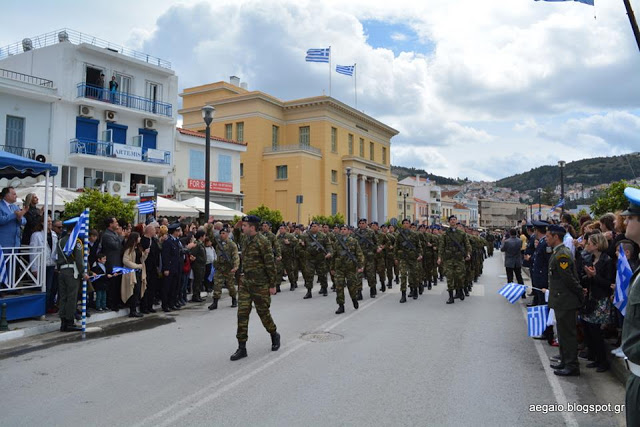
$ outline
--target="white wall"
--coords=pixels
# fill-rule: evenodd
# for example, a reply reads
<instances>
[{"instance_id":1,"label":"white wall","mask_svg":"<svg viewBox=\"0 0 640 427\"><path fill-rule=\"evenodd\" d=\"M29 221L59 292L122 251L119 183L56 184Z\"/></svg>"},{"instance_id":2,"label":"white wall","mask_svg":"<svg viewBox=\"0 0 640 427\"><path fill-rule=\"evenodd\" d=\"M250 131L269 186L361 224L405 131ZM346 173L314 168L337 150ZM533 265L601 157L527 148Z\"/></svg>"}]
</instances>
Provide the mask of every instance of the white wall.
<instances>
[{"instance_id":1,"label":"white wall","mask_svg":"<svg viewBox=\"0 0 640 427\"><path fill-rule=\"evenodd\" d=\"M0 145L6 145L6 128L7 116L13 116L20 117L25 119L25 125L24 148L34 148L38 154L45 154L49 159L49 133L51 125L51 105L49 102L33 100L23 97L5 93L1 93L0 98Z\"/></svg>"}]
</instances>

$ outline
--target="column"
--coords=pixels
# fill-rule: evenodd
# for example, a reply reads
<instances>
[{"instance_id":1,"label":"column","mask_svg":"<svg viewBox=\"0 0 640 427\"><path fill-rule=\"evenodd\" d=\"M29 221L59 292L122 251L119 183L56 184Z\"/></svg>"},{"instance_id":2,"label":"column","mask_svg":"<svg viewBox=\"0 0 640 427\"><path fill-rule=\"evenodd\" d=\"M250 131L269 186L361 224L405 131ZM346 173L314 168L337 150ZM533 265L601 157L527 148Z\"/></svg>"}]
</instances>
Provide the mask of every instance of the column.
<instances>
[{"instance_id":1,"label":"column","mask_svg":"<svg viewBox=\"0 0 640 427\"><path fill-rule=\"evenodd\" d=\"M372 179L371 190L371 216L370 221L378 221L378 179Z\"/></svg>"},{"instance_id":2,"label":"column","mask_svg":"<svg viewBox=\"0 0 640 427\"><path fill-rule=\"evenodd\" d=\"M382 222L386 222L388 219L388 198L387 200L388 195L387 180L382 180L378 190L379 192L378 196L379 204L379 220Z\"/></svg>"},{"instance_id":3,"label":"column","mask_svg":"<svg viewBox=\"0 0 640 427\"><path fill-rule=\"evenodd\" d=\"M358 202L358 190L357 185L358 175L352 171L349 180L350 180L351 200L351 213L350 211L351 218L347 218L347 222L349 225L356 226L357 224Z\"/></svg>"},{"instance_id":4,"label":"column","mask_svg":"<svg viewBox=\"0 0 640 427\"><path fill-rule=\"evenodd\" d=\"M359 217L358 219L362 218L366 218L366 191L365 186L367 178L364 174L359 177L361 178L359 188L359 208L358 213Z\"/></svg>"}]
</instances>

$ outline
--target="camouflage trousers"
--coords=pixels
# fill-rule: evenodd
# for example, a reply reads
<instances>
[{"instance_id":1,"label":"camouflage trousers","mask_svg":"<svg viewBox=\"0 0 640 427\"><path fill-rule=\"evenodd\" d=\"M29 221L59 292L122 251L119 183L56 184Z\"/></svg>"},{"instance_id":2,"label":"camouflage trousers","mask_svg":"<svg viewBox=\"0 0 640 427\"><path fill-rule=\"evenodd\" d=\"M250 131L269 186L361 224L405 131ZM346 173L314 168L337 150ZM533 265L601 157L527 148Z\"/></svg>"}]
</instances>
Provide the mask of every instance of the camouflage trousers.
<instances>
[{"instance_id":1,"label":"camouflage trousers","mask_svg":"<svg viewBox=\"0 0 640 427\"><path fill-rule=\"evenodd\" d=\"M418 268L419 262L414 260L408 260L400 259L399 264L400 290L405 292L407 288L407 283L410 289L418 287L419 277L419 270Z\"/></svg>"},{"instance_id":2,"label":"camouflage trousers","mask_svg":"<svg viewBox=\"0 0 640 427\"><path fill-rule=\"evenodd\" d=\"M230 297L236 297L235 278L235 274L228 270L216 268L214 275L214 284L213 299L220 299L224 283L226 282L228 287Z\"/></svg>"},{"instance_id":3,"label":"camouflage trousers","mask_svg":"<svg viewBox=\"0 0 640 427\"><path fill-rule=\"evenodd\" d=\"M306 265L306 271L303 270L303 274L305 282L305 287L310 290L313 289L314 274L317 274L321 289L324 289L328 287L327 278L327 264L326 260L323 255L318 255L314 257L308 257Z\"/></svg>"},{"instance_id":4,"label":"camouflage trousers","mask_svg":"<svg viewBox=\"0 0 640 427\"><path fill-rule=\"evenodd\" d=\"M487 246L488 256L493 256L494 248L492 244L490 244Z\"/></svg>"},{"instance_id":5,"label":"camouflage trousers","mask_svg":"<svg viewBox=\"0 0 640 427\"><path fill-rule=\"evenodd\" d=\"M291 285L297 284L298 274L298 270L295 265L296 264L295 260L292 255L283 255L281 263L283 267L286 272L288 278Z\"/></svg>"},{"instance_id":6,"label":"camouflage trousers","mask_svg":"<svg viewBox=\"0 0 640 427\"><path fill-rule=\"evenodd\" d=\"M360 292L363 288L363 284L361 280L366 279L370 288L376 288L376 272L375 257L372 255L365 254L365 260L364 269L363 273L358 273L358 289Z\"/></svg>"},{"instance_id":7,"label":"camouflage trousers","mask_svg":"<svg viewBox=\"0 0 640 427\"><path fill-rule=\"evenodd\" d=\"M238 297L238 306L237 317L238 321L236 338L240 342L246 342L248 339L248 331L249 319L252 308L252 304L254 305L263 325L269 334L274 333L277 329L270 312L270 305L271 297L268 283L252 282L244 281L239 288Z\"/></svg>"},{"instance_id":8,"label":"camouflage trousers","mask_svg":"<svg viewBox=\"0 0 640 427\"><path fill-rule=\"evenodd\" d=\"M434 284L437 280L438 273L437 272L437 266L436 261L434 258L426 257L422 260L424 261L426 280L430 281Z\"/></svg>"},{"instance_id":9,"label":"camouflage trousers","mask_svg":"<svg viewBox=\"0 0 640 427\"><path fill-rule=\"evenodd\" d=\"M377 276L378 276L381 283L382 284L386 283L385 282L386 270L386 262L384 254L377 254L375 258L376 272Z\"/></svg>"},{"instance_id":10,"label":"camouflage trousers","mask_svg":"<svg viewBox=\"0 0 640 427\"><path fill-rule=\"evenodd\" d=\"M453 261L445 261L443 266L444 274L447 279L447 290L455 290L462 289L465 284L466 273L464 260L457 260Z\"/></svg>"},{"instance_id":11,"label":"camouflage trousers","mask_svg":"<svg viewBox=\"0 0 640 427\"><path fill-rule=\"evenodd\" d=\"M466 286L473 282L474 276L474 268L473 261L465 261L465 282L463 286Z\"/></svg>"},{"instance_id":12,"label":"camouflage trousers","mask_svg":"<svg viewBox=\"0 0 640 427\"><path fill-rule=\"evenodd\" d=\"M192 268L194 275L192 296L199 297L202 290L204 284L205 274L205 267L203 266L201 267L196 267Z\"/></svg>"},{"instance_id":13,"label":"camouflage trousers","mask_svg":"<svg viewBox=\"0 0 640 427\"><path fill-rule=\"evenodd\" d=\"M394 270L395 272L396 277L398 272L398 267L395 265L393 256L387 256L386 259L386 271L388 283L390 284L393 282L394 276Z\"/></svg>"},{"instance_id":14,"label":"camouflage trousers","mask_svg":"<svg viewBox=\"0 0 640 427\"><path fill-rule=\"evenodd\" d=\"M340 268L335 270L335 274L336 296L336 302L340 305L345 303L344 289L346 285L352 301L357 298L357 286L358 280L356 267L352 266L353 267L344 269Z\"/></svg>"}]
</instances>

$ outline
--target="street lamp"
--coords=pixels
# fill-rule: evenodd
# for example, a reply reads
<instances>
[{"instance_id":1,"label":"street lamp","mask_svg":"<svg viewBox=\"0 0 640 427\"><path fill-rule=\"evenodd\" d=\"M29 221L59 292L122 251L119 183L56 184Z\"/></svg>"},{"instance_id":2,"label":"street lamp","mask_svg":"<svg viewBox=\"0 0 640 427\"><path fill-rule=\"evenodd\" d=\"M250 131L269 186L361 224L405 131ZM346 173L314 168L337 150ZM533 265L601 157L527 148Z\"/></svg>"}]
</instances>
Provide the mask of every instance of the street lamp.
<instances>
[{"instance_id":1,"label":"street lamp","mask_svg":"<svg viewBox=\"0 0 640 427\"><path fill-rule=\"evenodd\" d=\"M410 195L407 193L405 193L401 191L400 190L399 195L403 197L403 204L404 210L403 219L405 219L407 218L406 211L406 198Z\"/></svg>"},{"instance_id":2,"label":"street lamp","mask_svg":"<svg viewBox=\"0 0 640 427\"><path fill-rule=\"evenodd\" d=\"M542 188L538 188L537 190L538 196L538 203L539 207L538 212L538 216L539 222L541 219L541 214L542 216L541 209L541 200Z\"/></svg>"},{"instance_id":3,"label":"street lamp","mask_svg":"<svg viewBox=\"0 0 640 427\"><path fill-rule=\"evenodd\" d=\"M202 116L206 126L205 149L205 221L209 221L210 203L210 147L211 143L210 132L210 127L215 111L215 107L206 104L202 109Z\"/></svg>"},{"instance_id":4,"label":"street lamp","mask_svg":"<svg viewBox=\"0 0 640 427\"><path fill-rule=\"evenodd\" d=\"M346 170L347 178L347 223L348 225L352 225L351 218L351 189L350 184L351 168L347 166Z\"/></svg>"},{"instance_id":5,"label":"street lamp","mask_svg":"<svg viewBox=\"0 0 640 427\"><path fill-rule=\"evenodd\" d=\"M564 167L566 164L566 162L561 160L562 161L558 161L558 164L560 168L560 172L561 190L561 203L562 201L561 210L561 219L564 212L564 175L563 171Z\"/></svg>"}]
</instances>

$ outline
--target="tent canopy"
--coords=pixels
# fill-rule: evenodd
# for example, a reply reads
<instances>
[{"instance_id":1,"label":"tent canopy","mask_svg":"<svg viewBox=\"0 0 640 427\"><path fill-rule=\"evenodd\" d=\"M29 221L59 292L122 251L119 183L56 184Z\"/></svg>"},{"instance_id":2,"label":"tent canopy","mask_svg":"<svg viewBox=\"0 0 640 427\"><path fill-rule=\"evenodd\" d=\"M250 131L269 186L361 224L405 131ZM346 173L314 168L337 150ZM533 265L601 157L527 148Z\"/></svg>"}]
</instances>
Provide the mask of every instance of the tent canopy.
<instances>
[{"instance_id":1,"label":"tent canopy","mask_svg":"<svg viewBox=\"0 0 640 427\"><path fill-rule=\"evenodd\" d=\"M179 202L175 201L162 197L157 197L157 211L158 215L171 216L178 216L197 217L200 213L195 208L189 207Z\"/></svg>"},{"instance_id":2,"label":"tent canopy","mask_svg":"<svg viewBox=\"0 0 640 427\"><path fill-rule=\"evenodd\" d=\"M44 207L45 193L47 191L50 197L52 185L50 184L45 186L45 182L43 181L31 187L20 187L16 188L16 193L19 199L17 203L22 203L28 194L35 193L39 200L37 207ZM82 194L80 193L74 192L59 188L55 188L55 205L53 210L58 211L63 211L65 202L72 202Z\"/></svg>"},{"instance_id":3,"label":"tent canopy","mask_svg":"<svg viewBox=\"0 0 640 427\"><path fill-rule=\"evenodd\" d=\"M48 170L51 176L55 176L58 172L58 168L49 163L43 163L6 152L0 150L0 178L15 178L36 177L45 174Z\"/></svg>"},{"instance_id":4,"label":"tent canopy","mask_svg":"<svg viewBox=\"0 0 640 427\"><path fill-rule=\"evenodd\" d=\"M236 216L244 216L244 213L210 201L209 206L209 211L210 215L216 219L225 220L232 220ZM180 202L183 204L194 208L201 212L205 212L205 200L199 197L194 197L187 200Z\"/></svg>"}]
</instances>

